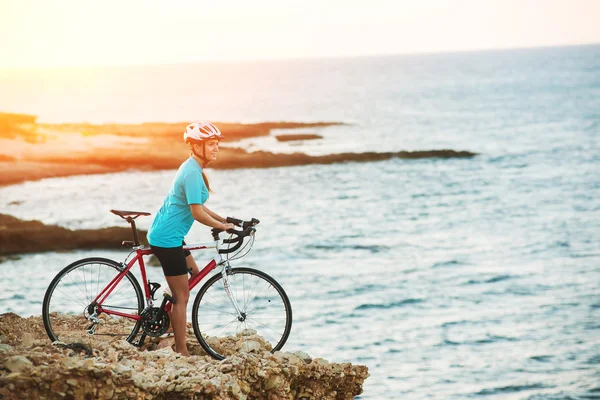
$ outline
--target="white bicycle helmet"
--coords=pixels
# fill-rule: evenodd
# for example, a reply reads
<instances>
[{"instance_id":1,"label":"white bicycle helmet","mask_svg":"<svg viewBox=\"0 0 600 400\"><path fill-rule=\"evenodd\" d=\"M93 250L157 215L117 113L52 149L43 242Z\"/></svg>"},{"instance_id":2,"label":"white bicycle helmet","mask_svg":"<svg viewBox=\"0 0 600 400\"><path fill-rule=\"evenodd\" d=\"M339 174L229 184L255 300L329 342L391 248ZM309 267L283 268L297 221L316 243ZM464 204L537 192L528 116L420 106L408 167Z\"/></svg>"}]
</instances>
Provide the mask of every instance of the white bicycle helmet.
<instances>
[{"instance_id":1,"label":"white bicycle helmet","mask_svg":"<svg viewBox=\"0 0 600 400\"><path fill-rule=\"evenodd\" d=\"M213 124L207 121L200 121L202 122L193 123L187 126L183 136L185 142L187 143L191 141L202 141L212 139L216 139L220 140L224 139L224 137L218 128Z\"/></svg>"}]
</instances>

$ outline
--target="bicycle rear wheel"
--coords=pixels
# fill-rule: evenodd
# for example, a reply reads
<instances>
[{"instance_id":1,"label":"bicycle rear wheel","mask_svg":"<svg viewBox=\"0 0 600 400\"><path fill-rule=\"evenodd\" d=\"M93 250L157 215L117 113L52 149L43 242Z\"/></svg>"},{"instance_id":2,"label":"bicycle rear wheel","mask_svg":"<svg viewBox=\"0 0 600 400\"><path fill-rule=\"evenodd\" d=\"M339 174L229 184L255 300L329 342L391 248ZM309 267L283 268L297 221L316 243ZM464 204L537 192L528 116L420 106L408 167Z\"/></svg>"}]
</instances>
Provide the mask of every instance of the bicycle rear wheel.
<instances>
[{"instance_id":1,"label":"bicycle rear wheel","mask_svg":"<svg viewBox=\"0 0 600 400\"><path fill-rule=\"evenodd\" d=\"M192 311L192 323L196 337L205 351L213 357L220 360L238 351L246 345L247 350L257 346L250 341L260 343L260 336L265 341L268 349L273 352L281 349L289 336L292 324L292 311L290 301L281 286L271 277L264 272L248 268L232 268L227 276L230 292L235 299L242 314L238 314L224 287L223 277L220 273L213 276L205 283L196 296Z\"/></svg>"},{"instance_id":2,"label":"bicycle rear wheel","mask_svg":"<svg viewBox=\"0 0 600 400\"><path fill-rule=\"evenodd\" d=\"M93 334L87 333L87 329L92 325L90 314L98 309L91 305L96 297L121 271L121 265L114 261L102 258L88 258L74 262L62 270L51 282L44 297L42 314L45 328L51 341L60 341L66 343L82 343L93 347L100 342L111 342L115 340L125 340L132 342L140 328L141 322L134 319L101 313L97 317L101 322L95 325L95 330ZM102 304L102 308L128 314L139 315L143 309L144 301L141 289L138 282L129 271L121 280Z\"/></svg>"}]
</instances>

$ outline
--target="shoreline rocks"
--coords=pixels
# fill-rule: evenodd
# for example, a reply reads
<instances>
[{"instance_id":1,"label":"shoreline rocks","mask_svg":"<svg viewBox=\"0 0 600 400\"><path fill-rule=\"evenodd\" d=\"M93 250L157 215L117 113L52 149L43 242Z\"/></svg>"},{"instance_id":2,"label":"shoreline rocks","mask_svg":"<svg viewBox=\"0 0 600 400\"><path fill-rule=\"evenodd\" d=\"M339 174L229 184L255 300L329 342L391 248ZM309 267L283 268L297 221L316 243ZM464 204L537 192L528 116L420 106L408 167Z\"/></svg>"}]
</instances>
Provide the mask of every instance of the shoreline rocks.
<instances>
[{"instance_id":1,"label":"shoreline rocks","mask_svg":"<svg viewBox=\"0 0 600 400\"><path fill-rule=\"evenodd\" d=\"M350 399L362 393L362 385L369 375L367 367L348 363L331 363L322 359L314 359L302 352L268 352L263 341L258 348L244 353L241 349L220 362L205 355L195 341L195 337L188 332L188 343L192 357L183 357L173 352L169 346L160 349L155 337L140 350L122 339L104 343L93 350L92 357L51 343L47 337L40 317L22 318L13 313L0 314L0 397L8 399L40 398L150 399Z\"/></svg>"},{"instance_id":2,"label":"shoreline rocks","mask_svg":"<svg viewBox=\"0 0 600 400\"><path fill-rule=\"evenodd\" d=\"M142 158L130 155L126 152L98 153L74 153L67 155L47 155L41 158L33 158L25 160L5 161L0 160L0 169L4 170L0 178L0 186L8 185L47 178L80 175L112 173L130 170L147 171L177 169L180 165L189 155L184 146L177 154L171 149L167 154L156 153L152 158ZM394 158L405 159L418 159L437 158L441 159L458 158L474 158L478 153L446 149L436 150L385 152L344 153L314 156L303 153L282 154L263 151L248 152L240 148L221 148L218 160L210 164L210 168L219 169L268 168L310 165L322 165L353 162L372 162L389 160Z\"/></svg>"},{"instance_id":3,"label":"shoreline rocks","mask_svg":"<svg viewBox=\"0 0 600 400\"><path fill-rule=\"evenodd\" d=\"M84 249L116 249L125 248L120 244L124 240L132 240L132 230L127 227L114 227L99 229L72 230L54 225L46 225L39 221L24 221L10 215L0 214L0 257L18 254ZM143 244L147 244L145 231L138 230L139 239Z\"/></svg>"},{"instance_id":4,"label":"shoreline rocks","mask_svg":"<svg viewBox=\"0 0 600 400\"><path fill-rule=\"evenodd\" d=\"M321 139L324 137L323 136L316 134L287 134L285 135L275 135L275 138L280 142L295 141L304 140L308 140Z\"/></svg>"},{"instance_id":5,"label":"shoreline rocks","mask_svg":"<svg viewBox=\"0 0 600 400\"><path fill-rule=\"evenodd\" d=\"M38 124L35 116L20 114L0 113L0 186L47 178L80 175L112 173L130 170L145 171L176 169L190 154L189 148L180 138L187 123L106 124L98 125L82 123L68 124ZM239 148L222 147L217 162L211 163L210 167L217 169L264 168L351 162L365 162L380 161L395 158L413 159L420 158L466 158L476 156L472 152L448 150L348 153L313 156L303 153L281 154L264 151L249 152ZM217 123L230 144L246 138L270 135L272 130L288 130L347 125L342 122L318 122L308 123L279 121L250 124L234 123ZM275 135L279 141L316 139L322 136L315 134L290 134ZM148 157L148 150L153 156Z\"/></svg>"},{"instance_id":6,"label":"shoreline rocks","mask_svg":"<svg viewBox=\"0 0 600 400\"><path fill-rule=\"evenodd\" d=\"M303 153L281 154L262 151L257 151L249 153L241 149L231 149L237 152L233 157L229 156L221 157L218 160L211 164L211 168L220 169L253 168L287 167L291 166L314 165L322 165L355 162L372 162L389 160L394 158L405 159L416 159L439 158L443 159L456 158L469 158L476 157L477 153L466 151L458 151L446 149L440 150L407 151L391 152L340 153L318 156L313 156Z\"/></svg>"}]
</instances>

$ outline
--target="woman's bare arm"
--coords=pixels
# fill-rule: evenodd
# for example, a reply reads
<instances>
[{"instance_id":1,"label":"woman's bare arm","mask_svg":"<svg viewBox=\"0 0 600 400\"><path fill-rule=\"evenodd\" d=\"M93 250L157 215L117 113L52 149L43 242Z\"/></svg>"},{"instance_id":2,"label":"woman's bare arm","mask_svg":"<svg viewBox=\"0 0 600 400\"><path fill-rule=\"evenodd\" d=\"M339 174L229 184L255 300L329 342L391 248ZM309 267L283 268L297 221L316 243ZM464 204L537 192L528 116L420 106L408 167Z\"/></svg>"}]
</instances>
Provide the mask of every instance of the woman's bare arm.
<instances>
[{"instance_id":1,"label":"woman's bare arm","mask_svg":"<svg viewBox=\"0 0 600 400\"><path fill-rule=\"evenodd\" d=\"M190 207L193 216L195 220L207 226L220 229L222 230L233 229L234 225L229 223L225 223L221 222L223 219L216 214L212 213L218 218L221 218L220 220L213 217L206 211L204 206L200 204L191 204Z\"/></svg>"},{"instance_id":2,"label":"woman's bare arm","mask_svg":"<svg viewBox=\"0 0 600 400\"><path fill-rule=\"evenodd\" d=\"M203 205L204 211L210 216L214 219L220 222L225 223L226 223L226 219L220 216L211 210L205 205Z\"/></svg>"}]
</instances>

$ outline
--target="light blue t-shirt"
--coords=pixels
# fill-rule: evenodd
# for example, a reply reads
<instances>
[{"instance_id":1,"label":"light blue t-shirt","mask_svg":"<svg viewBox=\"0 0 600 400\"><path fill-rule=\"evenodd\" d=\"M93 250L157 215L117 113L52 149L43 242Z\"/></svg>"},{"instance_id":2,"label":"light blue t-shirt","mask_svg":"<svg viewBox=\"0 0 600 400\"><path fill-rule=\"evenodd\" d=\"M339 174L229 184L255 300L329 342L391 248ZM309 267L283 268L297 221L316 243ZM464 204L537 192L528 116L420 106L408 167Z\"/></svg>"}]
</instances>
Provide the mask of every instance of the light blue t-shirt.
<instances>
[{"instance_id":1,"label":"light blue t-shirt","mask_svg":"<svg viewBox=\"0 0 600 400\"><path fill-rule=\"evenodd\" d=\"M169 248L177 247L181 246L185 236L189 231L194 221L190 208L190 204L203 204L207 201L209 193L202 177L202 168L194 158L192 156L182 164L178 170L168 194L162 206L155 217L147 234L147 238L149 243L154 246Z\"/></svg>"}]
</instances>

